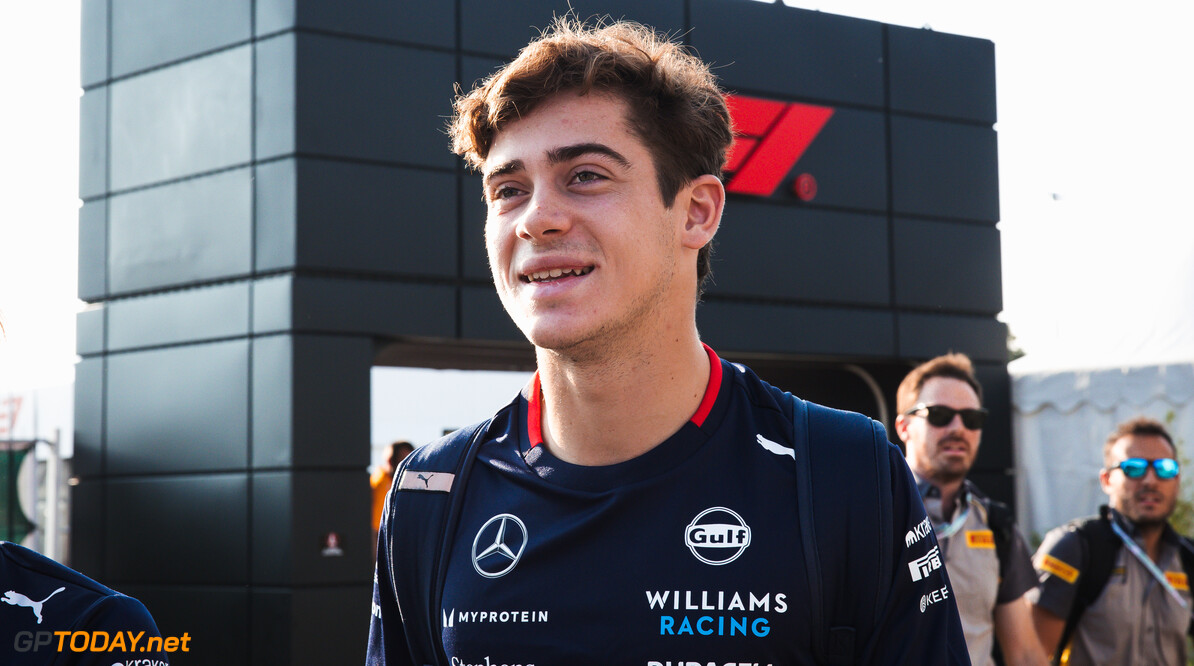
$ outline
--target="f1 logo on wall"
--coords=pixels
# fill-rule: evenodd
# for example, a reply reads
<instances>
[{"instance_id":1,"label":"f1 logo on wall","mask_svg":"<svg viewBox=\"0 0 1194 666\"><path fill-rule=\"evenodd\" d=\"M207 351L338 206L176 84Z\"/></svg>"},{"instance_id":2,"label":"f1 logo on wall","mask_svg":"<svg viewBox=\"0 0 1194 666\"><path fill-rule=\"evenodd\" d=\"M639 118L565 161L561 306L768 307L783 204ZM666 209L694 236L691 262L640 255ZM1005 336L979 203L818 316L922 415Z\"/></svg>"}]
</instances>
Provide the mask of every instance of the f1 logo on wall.
<instances>
[{"instance_id":1,"label":"f1 logo on wall","mask_svg":"<svg viewBox=\"0 0 1194 666\"><path fill-rule=\"evenodd\" d=\"M728 94L727 100L736 135L729 153L726 170L732 174L726 186L727 191L741 194L768 197L774 193L835 112L835 108L799 103L790 103ZM794 192L802 201L810 201L816 196L817 184L813 175L805 173L795 177Z\"/></svg>"}]
</instances>

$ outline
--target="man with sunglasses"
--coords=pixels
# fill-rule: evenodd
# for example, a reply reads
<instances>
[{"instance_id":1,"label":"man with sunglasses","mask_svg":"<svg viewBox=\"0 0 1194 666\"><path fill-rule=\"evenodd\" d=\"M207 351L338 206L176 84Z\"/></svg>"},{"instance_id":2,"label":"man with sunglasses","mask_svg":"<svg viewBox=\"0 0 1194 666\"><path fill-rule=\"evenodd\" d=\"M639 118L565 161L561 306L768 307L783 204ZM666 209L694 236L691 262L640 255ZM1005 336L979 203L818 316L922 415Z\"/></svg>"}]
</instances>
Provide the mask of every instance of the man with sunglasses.
<instances>
[{"instance_id":1,"label":"man with sunglasses","mask_svg":"<svg viewBox=\"0 0 1194 666\"><path fill-rule=\"evenodd\" d=\"M1191 597L1187 576L1194 561L1190 544L1167 523L1175 508L1180 489L1180 468L1172 438L1160 421L1139 417L1120 424L1104 442L1104 466L1099 475L1100 485L1111 501L1101 508L1098 516L1071 522L1048 533L1033 559L1040 577L1039 587L1028 595L1033 605L1034 621L1044 647L1063 664L1186 664L1186 635L1191 628Z\"/></svg>"},{"instance_id":2,"label":"man with sunglasses","mask_svg":"<svg viewBox=\"0 0 1194 666\"><path fill-rule=\"evenodd\" d=\"M971 660L975 666L988 666L994 663L992 654L996 638L1008 666L1048 663L1032 624L1031 608L1023 596L1037 583L1028 549L1015 525L1009 508L986 497L966 478L978 451L987 411L981 407L982 390L969 357L955 352L932 359L912 370L898 387L895 431L905 445L907 461L913 472L942 553L954 589Z\"/></svg>"}]
</instances>

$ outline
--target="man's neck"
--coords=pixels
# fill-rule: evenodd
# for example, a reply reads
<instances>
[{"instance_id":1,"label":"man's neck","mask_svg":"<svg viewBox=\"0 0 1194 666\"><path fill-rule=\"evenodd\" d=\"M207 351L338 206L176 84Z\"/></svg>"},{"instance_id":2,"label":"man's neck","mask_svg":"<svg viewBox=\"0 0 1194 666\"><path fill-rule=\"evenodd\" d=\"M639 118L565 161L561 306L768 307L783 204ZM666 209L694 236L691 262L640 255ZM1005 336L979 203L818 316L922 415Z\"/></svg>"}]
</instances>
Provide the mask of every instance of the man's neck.
<instances>
[{"instance_id":1,"label":"man's neck","mask_svg":"<svg viewBox=\"0 0 1194 666\"><path fill-rule=\"evenodd\" d=\"M916 470L917 476L934 486L940 492L943 518L950 520L952 519L956 508L956 502L963 485L964 479L959 479L954 481L944 482L934 478L932 475L921 470Z\"/></svg>"},{"instance_id":2,"label":"man's neck","mask_svg":"<svg viewBox=\"0 0 1194 666\"><path fill-rule=\"evenodd\" d=\"M710 374L709 359L693 327L690 333L678 336L659 336L632 347L605 345L616 352L582 360L548 350L538 350L537 355L543 402L542 426L544 443L555 456L566 462L581 465L610 465L634 458L657 446L681 428L697 410L704 395Z\"/></svg>"},{"instance_id":3,"label":"man's neck","mask_svg":"<svg viewBox=\"0 0 1194 666\"><path fill-rule=\"evenodd\" d=\"M1138 539L1143 549L1150 559L1157 563L1160 555L1162 537L1165 531L1166 523L1154 523L1142 524L1133 522L1125 515L1121 513L1125 520L1134 527L1134 537Z\"/></svg>"}]
</instances>

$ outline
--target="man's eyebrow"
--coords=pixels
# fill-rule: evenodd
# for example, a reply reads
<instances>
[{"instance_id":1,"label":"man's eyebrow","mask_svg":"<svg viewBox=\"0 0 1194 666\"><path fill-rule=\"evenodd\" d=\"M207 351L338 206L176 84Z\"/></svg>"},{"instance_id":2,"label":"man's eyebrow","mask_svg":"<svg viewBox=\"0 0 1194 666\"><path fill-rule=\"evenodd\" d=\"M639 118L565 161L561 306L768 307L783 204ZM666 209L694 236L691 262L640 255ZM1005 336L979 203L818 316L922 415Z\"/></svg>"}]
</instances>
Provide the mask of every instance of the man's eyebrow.
<instances>
[{"instance_id":1,"label":"man's eyebrow","mask_svg":"<svg viewBox=\"0 0 1194 666\"><path fill-rule=\"evenodd\" d=\"M500 165L483 175L483 186L487 187L490 181L496 177L524 170L523 160L515 159Z\"/></svg>"},{"instance_id":2,"label":"man's eyebrow","mask_svg":"<svg viewBox=\"0 0 1194 666\"><path fill-rule=\"evenodd\" d=\"M624 168L630 168L631 164L629 160L621 154L608 146L598 143L581 143L552 149L547 152L548 161L552 164L558 164L578 158L588 154L596 154L603 155L613 160Z\"/></svg>"}]
</instances>

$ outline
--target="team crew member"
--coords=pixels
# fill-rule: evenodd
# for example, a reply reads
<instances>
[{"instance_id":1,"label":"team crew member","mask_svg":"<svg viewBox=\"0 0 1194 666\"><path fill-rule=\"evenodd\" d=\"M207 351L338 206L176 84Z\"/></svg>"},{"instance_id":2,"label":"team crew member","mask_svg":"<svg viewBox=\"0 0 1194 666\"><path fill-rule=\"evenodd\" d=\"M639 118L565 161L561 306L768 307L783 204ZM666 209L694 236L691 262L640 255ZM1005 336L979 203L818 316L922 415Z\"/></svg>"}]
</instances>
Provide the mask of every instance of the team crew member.
<instances>
[{"instance_id":1,"label":"team crew member","mask_svg":"<svg viewBox=\"0 0 1194 666\"><path fill-rule=\"evenodd\" d=\"M148 666L164 666L168 661L157 626L144 605L36 552L13 543L0 541L0 651L0 664L7 666L110 666L127 663Z\"/></svg>"},{"instance_id":2,"label":"team crew member","mask_svg":"<svg viewBox=\"0 0 1194 666\"><path fill-rule=\"evenodd\" d=\"M813 603L801 522L796 451L807 443L792 427L804 403L761 382L749 369L723 361L699 340L695 308L726 197L719 178L732 137L725 97L705 64L662 36L632 23L587 27L563 18L504 68L457 102L452 129L454 148L482 173L487 213L485 240L496 289L507 312L536 349L538 372L530 384L482 430L473 465L451 474L415 469L442 444L419 447L404 464L382 524L368 663L411 664L413 651L429 640L436 654L412 663L528 664L814 663L814 627L823 607ZM881 430L859 415L834 417L861 426L887 476L859 474L869 461L842 461L835 484L870 494L881 481L885 502L831 508L835 517L866 513L878 526L869 538L818 558L823 567L862 558L866 577L887 561L882 589L854 590L848 576L824 582L827 608L871 598L859 631L831 632L830 651L852 640L851 664L951 664L968 662L952 594L931 534L904 539L926 516L905 463ZM410 544L441 543L429 531L403 538L423 514L393 508L413 497L430 507L433 490L461 497L441 560L414 579L437 581L427 598L402 608L401 567L426 564L409 556Z\"/></svg>"},{"instance_id":3,"label":"team crew member","mask_svg":"<svg viewBox=\"0 0 1194 666\"><path fill-rule=\"evenodd\" d=\"M972 664L979 666L993 665L992 651L996 637L1008 666L1047 664L1047 659L1038 642L1025 593L1035 586L1036 578L1028 550L1007 506L988 498L966 477L975 459L987 413L981 406L982 391L968 356L956 353L933 358L911 371L898 388L896 430L906 447L906 456L940 545L956 596Z\"/></svg>"},{"instance_id":4,"label":"team crew member","mask_svg":"<svg viewBox=\"0 0 1194 666\"><path fill-rule=\"evenodd\" d=\"M1120 424L1104 443L1104 468L1099 474L1100 485L1111 501L1097 516L1073 522L1048 532L1034 558L1041 584L1028 596L1034 605L1034 619L1043 644L1064 665L1158 665L1187 663L1185 636L1191 627L1191 597L1188 580L1193 560L1190 542L1176 533L1168 523L1180 491L1180 471L1172 438L1162 424L1149 418L1136 418Z\"/></svg>"}]
</instances>

